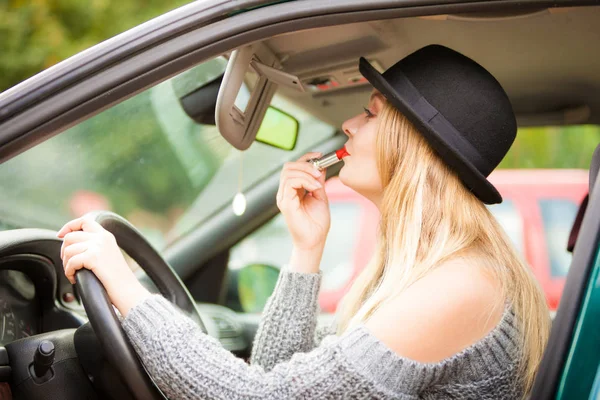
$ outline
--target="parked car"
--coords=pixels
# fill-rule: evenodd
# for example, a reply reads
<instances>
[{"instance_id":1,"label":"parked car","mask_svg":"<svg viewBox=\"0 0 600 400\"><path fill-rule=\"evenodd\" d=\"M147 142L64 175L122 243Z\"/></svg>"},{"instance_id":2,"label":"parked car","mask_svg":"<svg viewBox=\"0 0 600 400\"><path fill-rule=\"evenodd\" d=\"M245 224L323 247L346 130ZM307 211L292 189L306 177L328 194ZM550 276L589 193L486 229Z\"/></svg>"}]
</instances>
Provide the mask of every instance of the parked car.
<instances>
[{"instance_id":1,"label":"parked car","mask_svg":"<svg viewBox=\"0 0 600 400\"><path fill-rule=\"evenodd\" d=\"M584 170L524 170L496 170L489 178L503 195L504 203L488 206L513 242L515 247L532 269L543 289L551 312L556 312L573 254L567 251L567 240L580 203L588 191L588 172ZM377 208L369 201L341 183L336 177L328 180L325 187L330 201L332 224L321 265L323 277L319 301L321 309L325 312L334 313L339 302L351 284L370 259L374 250L379 214ZM231 249L229 268L242 267L246 265L263 263L279 268L287 263L291 250L291 240L282 217L278 215L271 221L244 239ZM271 288L264 288L270 293ZM262 308L263 304L255 307Z\"/></svg>"},{"instance_id":2,"label":"parked car","mask_svg":"<svg viewBox=\"0 0 600 400\"><path fill-rule=\"evenodd\" d=\"M340 148L347 138L340 132L341 122L360 110L371 89L359 75L356 61L362 54L384 69L401 57L427 44L440 43L459 50L487 67L508 91L520 126L600 125L600 57L596 49L600 30L598 1L391 1L307 0L303 1L203 0L175 10L87 50L0 94L0 223L4 231L0 232L0 385L11 390L15 399L163 398L136 357L101 286L82 271L73 287L63 274L56 229L93 202L117 213L99 212L95 217L115 235L120 246L140 266L139 279L165 295L237 356L247 359L260 316L252 309L260 302L250 284L273 285L278 270L256 264L245 266L236 252L251 251L238 244L278 214L275 199L282 164L309 151L327 152ZM591 194L546 351L530 398L535 399L597 398L600 392L598 330L600 318L599 249L600 227L600 188ZM334 223L329 243L335 251L325 256L323 266L342 278L326 279L324 307L334 303L358 268L352 263L368 259L369 243L355 237L356 228L375 230L376 219L361 198L336 192L335 181L329 185ZM40 381L30 369L42 340L51 340L57 348L51 378ZM518 189L513 199L506 188L505 195L526 219L545 221L545 206L516 200L526 189ZM565 245L554 227L533 230L551 236L551 240L530 239L562 250ZM562 262L553 267L552 254L548 265L531 258L535 271L565 271ZM268 252L286 251L281 235L273 235ZM525 223L523 248L527 259L536 253L528 247L530 225ZM566 222L568 213L556 208ZM330 168L330 179L340 171ZM592 151L582 144L579 151ZM282 231L281 224L270 227Z\"/></svg>"},{"instance_id":3,"label":"parked car","mask_svg":"<svg viewBox=\"0 0 600 400\"><path fill-rule=\"evenodd\" d=\"M568 238L580 205L588 190L588 172L583 170L496 170L490 178L506 200L502 204L490 206L490 209L505 229L533 271L544 291L550 310L554 312L557 310L573 255L567 249Z\"/></svg>"}]
</instances>

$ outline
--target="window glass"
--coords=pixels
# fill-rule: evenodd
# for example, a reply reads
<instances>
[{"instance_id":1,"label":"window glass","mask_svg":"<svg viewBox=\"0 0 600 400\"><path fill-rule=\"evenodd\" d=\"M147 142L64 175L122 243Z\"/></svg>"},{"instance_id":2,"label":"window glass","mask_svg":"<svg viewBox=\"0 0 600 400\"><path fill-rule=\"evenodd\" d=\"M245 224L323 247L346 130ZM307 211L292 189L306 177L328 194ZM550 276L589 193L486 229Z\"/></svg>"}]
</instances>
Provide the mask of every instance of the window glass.
<instances>
[{"instance_id":1,"label":"window glass","mask_svg":"<svg viewBox=\"0 0 600 400\"><path fill-rule=\"evenodd\" d=\"M547 169L557 169L561 168L588 169L592 160L593 151L600 141L600 125L567 125L563 126L520 127L510 149L497 168L524 169L534 168Z\"/></svg>"},{"instance_id":2,"label":"window glass","mask_svg":"<svg viewBox=\"0 0 600 400\"><path fill-rule=\"evenodd\" d=\"M566 250L569 235L578 211L578 206L575 202L565 199L544 199L539 201L540 206L547 249L550 262L551 274L554 277L565 277L571 264L572 254Z\"/></svg>"},{"instance_id":3,"label":"window glass","mask_svg":"<svg viewBox=\"0 0 600 400\"><path fill-rule=\"evenodd\" d=\"M280 169L285 161L297 158L334 134L335 129L276 95L271 104L297 118L300 126L295 151L286 151L256 142L244 153L234 149L218 132L214 125L202 125L190 118L182 106L182 98L199 88L216 80L225 70L226 60L220 57L206 62L137 95L79 124L0 165L0 187L3 197L0 207L0 228L29 227L57 229L70 219L96 209L112 210L129 220L160 250L195 227L218 210L229 206L240 185L245 190ZM240 181L241 165L244 173Z\"/></svg>"},{"instance_id":4,"label":"window glass","mask_svg":"<svg viewBox=\"0 0 600 400\"><path fill-rule=\"evenodd\" d=\"M359 203L342 202L331 204L331 226L321 264L321 268L323 272L322 286L322 290L327 291L334 291L342 289L352 277L355 264L354 258L356 247L362 245L359 241L361 220L360 221L361 209Z\"/></svg>"},{"instance_id":5,"label":"window glass","mask_svg":"<svg viewBox=\"0 0 600 400\"><path fill-rule=\"evenodd\" d=\"M347 202L330 203L331 217L331 226L321 263L322 278L321 297L329 292L342 289L352 277L354 266L354 250L358 244L361 210L360 204ZM231 249L229 265L229 269L238 269L253 264L265 264L273 266L279 269L288 262L292 251L292 240L282 215L278 214L272 220L244 239Z\"/></svg>"},{"instance_id":6,"label":"window glass","mask_svg":"<svg viewBox=\"0 0 600 400\"><path fill-rule=\"evenodd\" d=\"M523 220L513 201L506 199L501 203L487 206L489 210L499 223L506 233L519 253L524 257L524 243L523 224Z\"/></svg>"}]
</instances>

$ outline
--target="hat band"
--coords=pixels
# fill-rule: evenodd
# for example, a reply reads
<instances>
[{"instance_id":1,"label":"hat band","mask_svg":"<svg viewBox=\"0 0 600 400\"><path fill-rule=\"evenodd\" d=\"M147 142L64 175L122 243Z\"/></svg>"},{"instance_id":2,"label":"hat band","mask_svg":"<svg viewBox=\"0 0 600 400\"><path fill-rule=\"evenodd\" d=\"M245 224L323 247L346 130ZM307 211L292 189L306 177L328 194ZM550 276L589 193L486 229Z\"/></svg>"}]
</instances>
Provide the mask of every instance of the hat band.
<instances>
[{"instance_id":1,"label":"hat band","mask_svg":"<svg viewBox=\"0 0 600 400\"><path fill-rule=\"evenodd\" d=\"M432 105L427 100L404 74L401 70L395 70L393 76L384 78L389 79L389 83L397 93L401 93L403 99L421 119L425 123L429 125L432 129L443 140L445 144L455 148L458 152L478 169L482 173L487 176L492 171L494 167L490 165L468 141L464 139L459 131Z\"/></svg>"}]
</instances>

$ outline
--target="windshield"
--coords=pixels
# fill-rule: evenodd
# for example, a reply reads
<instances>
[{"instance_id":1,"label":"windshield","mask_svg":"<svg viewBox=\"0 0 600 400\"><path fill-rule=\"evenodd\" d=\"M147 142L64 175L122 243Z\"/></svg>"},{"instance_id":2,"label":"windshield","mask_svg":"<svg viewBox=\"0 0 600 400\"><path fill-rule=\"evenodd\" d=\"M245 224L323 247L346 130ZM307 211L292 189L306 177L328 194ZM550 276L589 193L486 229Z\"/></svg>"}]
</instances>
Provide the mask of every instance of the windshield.
<instances>
[{"instance_id":1,"label":"windshield","mask_svg":"<svg viewBox=\"0 0 600 400\"><path fill-rule=\"evenodd\" d=\"M226 60L220 57L204 63L135 96L79 124L0 165L0 189L4 195L0 206L0 228L7 229L26 227L57 229L70 219L98 209L111 210L128 219L160 250L191 230L219 209L229 206L237 191L247 189L278 170L285 161L297 158L334 134L335 129L298 108L276 94L271 104L295 117L299 122L299 133L295 150L285 151L256 141L247 151L241 152L232 147L217 131L216 126L199 124L189 117L182 104L185 96L220 77L225 70Z\"/></svg>"}]
</instances>

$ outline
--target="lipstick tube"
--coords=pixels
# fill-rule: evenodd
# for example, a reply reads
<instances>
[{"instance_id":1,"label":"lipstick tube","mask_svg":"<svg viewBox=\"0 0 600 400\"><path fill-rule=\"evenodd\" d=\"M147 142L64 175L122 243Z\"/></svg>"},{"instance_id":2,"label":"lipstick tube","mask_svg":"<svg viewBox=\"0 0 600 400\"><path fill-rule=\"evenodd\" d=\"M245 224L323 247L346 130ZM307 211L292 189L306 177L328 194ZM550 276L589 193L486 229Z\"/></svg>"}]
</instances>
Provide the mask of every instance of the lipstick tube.
<instances>
[{"instance_id":1,"label":"lipstick tube","mask_svg":"<svg viewBox=\"0 0 600 400\"><path fill-rule=\"evenodd\" d=\"M345 156L349 155L344 145L341 149L325 154L323 157L310 159L307 161L310 162L320 171L333 165L341 161Z\"/></svg>"}]
</instances>

